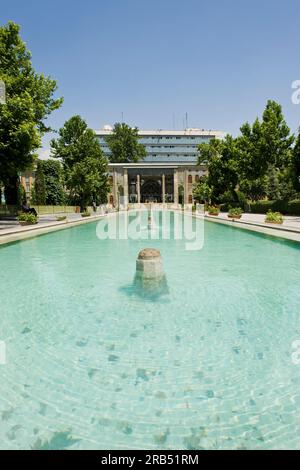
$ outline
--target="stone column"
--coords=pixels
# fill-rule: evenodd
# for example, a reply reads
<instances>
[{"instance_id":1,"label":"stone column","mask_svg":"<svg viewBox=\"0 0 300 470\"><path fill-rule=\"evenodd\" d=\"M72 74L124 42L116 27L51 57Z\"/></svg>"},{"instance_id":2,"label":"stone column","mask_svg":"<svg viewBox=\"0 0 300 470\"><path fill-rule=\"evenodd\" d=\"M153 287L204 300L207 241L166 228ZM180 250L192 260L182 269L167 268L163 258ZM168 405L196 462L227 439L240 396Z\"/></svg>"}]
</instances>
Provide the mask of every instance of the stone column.
<instances>
[{"instance_id":1,"label":"stone column","mask_svg":"<svg viewBox=\"0 0 300 470\"><path fill-rule=\"evenodd\" d=\"M117 173L115 169L113 169L113 198L114 204L116 207L117 203Z\"/></svg>"},{"instance_id":2,"label":"stone column","mask_svg":"<svg viewBox=\"0 0 300 470\"><path fill-rule=\"evenodd\" d=\"M128 200L128 172L127 168L124 168L123 180L124 192L124 203L127 208Z\"/></svg>"},{"instance_id":3,"label":"stone column","mask_svg":"<svg viewBox=\"0 0 300 470\"><path fill-rule=\"evenodd\" d=\"M162 203L165 203L165 174L163 174L162 177Z\"/></svg>"},{"instance_id":4,"label":"stone column","mask_svg":"<svg viewBox=\"0 0 300 470\"><path fill-rule=\"evenodd\" d=\"M174 204L178 205L179 200L178 195L178 173L176 169L174 171Z\"/></svg>"},{"instance_id":5,"label":"stone column","mask_svg":"<svg viewBox=\"0 0 300 470\"><path fill-rule=\"evenodd\" d=\"M185 168L184 173L184 204L188 204L188 172Z\"/></svg>"},{"instance_id":6,"label":"stone column","mask_svg":"<svg viewBox=\"0 0 300 470\"><path fill-rule=\"evenodd\" d=\"M141 199L140 196L141 196L140 189L140 176L138 173L137 178L136 186L137 194L137 201L139 205L141 201L139 200Z\"/></svg>"}]
</instances>

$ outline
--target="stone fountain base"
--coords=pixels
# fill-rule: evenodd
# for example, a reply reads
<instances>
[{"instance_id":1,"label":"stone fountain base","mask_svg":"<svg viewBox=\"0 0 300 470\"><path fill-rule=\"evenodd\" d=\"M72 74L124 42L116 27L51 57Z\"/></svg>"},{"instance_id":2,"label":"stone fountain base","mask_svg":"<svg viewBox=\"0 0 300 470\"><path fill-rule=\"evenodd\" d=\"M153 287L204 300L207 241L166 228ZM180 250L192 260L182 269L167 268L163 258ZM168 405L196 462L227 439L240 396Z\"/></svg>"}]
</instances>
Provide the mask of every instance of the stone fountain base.
<instances>
[{"instance_id":1,"label":"stone fountain base","mask_svg":"<svg viewBox=\"0 0 300 470\"><path fill-rule=\"evenodd\" d=\"M145 293L153 295L160 295L168 292L166 277L163 268L162 259L159 250L151 248L146 248L141 251L138 256L136 263L135 286L139 289L141 294Z\"/></svg>"}]
</instances>

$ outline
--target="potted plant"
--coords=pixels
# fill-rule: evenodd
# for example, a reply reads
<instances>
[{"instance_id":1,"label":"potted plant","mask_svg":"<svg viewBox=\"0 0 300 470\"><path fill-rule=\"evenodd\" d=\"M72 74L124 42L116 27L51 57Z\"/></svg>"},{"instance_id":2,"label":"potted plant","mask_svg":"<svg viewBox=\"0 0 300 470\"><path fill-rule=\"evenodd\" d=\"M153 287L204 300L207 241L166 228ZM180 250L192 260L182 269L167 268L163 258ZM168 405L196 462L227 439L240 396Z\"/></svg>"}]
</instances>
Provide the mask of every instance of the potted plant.
<instances>
[{"instance_id":1,"label":"potted plant","mask_svg":"<svg viewBox=\"0 0 300 470\"><path fill-rule=\"evenodd\" d=\"M243 213L242 209L238 207L239 208L230 208L228 214L228 218L235 219L240 219L242 217L242 213Z\"/></svg>"},{"instance_id":2,"label":"potted plant","mask_svg":"<svg viewBox=\"0 0 300 470\"><path fill-rule=\"evenodd\" d=\"M34 225L38 223L38 218L36 214L30 213L21 212L18 216L18 220L20 225L23 226L30 225Z\"/></svg>"},{"instance_id":3,"label":"potted plant","mask_svg":"<svg viewBox=\"0 0 300 470\"><path fill-rule=\"evenodd\" d=\"M56 221L62 221L66 220L66 216L57 216L56 219Z\"/></svg>"},{"instance_id":4,"label":"potted plant","mask_svg":"<svg viewBox=\"0 0 300 470\"><path fill-rule=\"evenodd\" d=\"M91 216L91 212L90 212L87 210L81 213L82 218L83 217L90 217Z\"/></svg>"},{"instance_id":5,"label":"potted plant","mask_svg":"<svg viewBox=\"0 0 300 470\"><path fill-rule=\"evenodd\" d=\"M219 207L212 206L208 206L208 214L212 216L218 216L220 212L220 211Z\"/></svg>"},{"instance_id":6,"label":"potted plant","mask_svg":"<svg viewBox=\"0 0 300 470\"><path fill-rule=\"evenodd\" d=\"M269 210L266 215L265 219L265 223L278 224L283 224L283 217L281 213L279 212L274 212L270 210Z\"/></svg>"}]
</instances>

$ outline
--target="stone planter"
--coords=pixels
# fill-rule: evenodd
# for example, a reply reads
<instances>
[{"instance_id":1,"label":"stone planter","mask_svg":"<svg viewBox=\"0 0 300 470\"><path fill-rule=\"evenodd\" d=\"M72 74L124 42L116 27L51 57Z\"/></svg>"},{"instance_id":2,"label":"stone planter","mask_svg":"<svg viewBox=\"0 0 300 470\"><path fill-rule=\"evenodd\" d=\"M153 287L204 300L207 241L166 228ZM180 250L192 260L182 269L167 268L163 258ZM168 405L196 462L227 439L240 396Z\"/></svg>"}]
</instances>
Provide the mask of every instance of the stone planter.
<instances>
[{"instance_id":1,"label":"stone planter","mask_svg":"<svg viewBox=\"0 0 300 470\"><path fill-rule=\"evenodd\" d=\"M38 222L34 223L33 223L25 221L19 221L19 224L22 226L36 225L37 223Z\"/></svg>"},{"instance_id":2,"label":"stone planter","mask_svg":"<svg viewBox=\"0 0 300 470\"><path fill-rule=\"evenodd\" d=\"M279 222L269 221L265 221L266 224L278 225L282 225L283 223L283 221Z\"/></svg>"},{"instance_id":3,"label":"stone planter","mask_svg":"<svg viewBox=\"0 0 300 470\"><path fill-rule=\"evenodd\" d=\"M237 219L237 220L241 219L242 215L238 216L232 216L228 215L228 218L233 219Z\"/></svg>"},{"instance_id":4,"label":"stone planter","mask_svg":"<svg viewBox=\"0 0 300 470\"><path fill-rule=\"evenodd\" d=\"M219 213L213 213L209 212L208 215L211 216L219 216Z\"/></svg>"}]
</instances>

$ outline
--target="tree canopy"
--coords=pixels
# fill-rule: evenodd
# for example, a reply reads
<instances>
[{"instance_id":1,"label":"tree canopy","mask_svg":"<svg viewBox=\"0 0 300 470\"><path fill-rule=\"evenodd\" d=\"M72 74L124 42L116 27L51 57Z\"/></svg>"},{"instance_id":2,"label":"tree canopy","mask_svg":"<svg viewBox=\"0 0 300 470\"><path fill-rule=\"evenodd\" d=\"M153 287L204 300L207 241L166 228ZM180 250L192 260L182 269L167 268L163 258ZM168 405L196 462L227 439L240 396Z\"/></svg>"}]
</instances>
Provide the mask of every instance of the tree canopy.
<instances>
[{"instance_id":1,"label":"tree canopy","mask_svg":"<svg viewBox=\"0 0 300 470\"><path fill-rule=\"evenodd\" d=\"M65 192L63 186L63 181L62 166L59 160L48 159L46 160L38 160L37 164L36 173L32 202L42 205L44 204L49 205L59 205L64 204L65 200Z\"/></svg>"},{"instance_id":2,"label":"tree canopy","mask_svg":"<svg viewBox=\"0 0 300 470\"><path fill-rule=\"evenodd\" d=\"M299 131L295 146L293 150L292 159L292 174L293 182L295 190L296 190L300 192L300 128Z\"/></svg>"},{"instance_id":3,"label":"tree canopy","mask_svg":"<svg viewBox=\"0 0 300 470\"><path fill-rule=\"evenodd\" d=\"M107 160L104 155L94 131L88 128L86 123L80 116L76 115L69 119L59 131L59 137L51 141L52 156L61 159L65 176L65 183L71 199L75 204L79 204L83 209L89 205L102 203L106 201L108 189Z\"/></svg>"},{"instance_id":4,"label":"tree canopy","mask_svg":"<svg viewBox=\"0 0 300 470\"><path fill-rule=\"evenodd\" d=\"M297 170L297 143L293 150L294 136L290 134L290 130L284 119L281 106L274 101L268 101L261 120L257 118L252 125L248 123L243 124L240 129L241 133L236 139L229 135L222 140L215 139L199 146L199 164L207 163L209 171L208 184L212 191L212 198L214 202L222 202L224 196L227 201L230 193L233 201L239 199L239 194L243 193L246 198L254 200L266 197L273 199L277 198L286 199L296 196L292 180L296 183L295 174Z\"/></svg>"},{"instance_id":5,"label":"tree canopy","mask_svg":"<svg viewBox=\"0 0 300 470\"><path fill-rule=\"evenodd\" d=\"M20 27L11 21L0 29L0 80L4 81L6 92L6 98L4 103L0 104L0 179L6 190L6 199L8 204L17 204L17 196L18 174L32 166L36 158L34 151L41 146L41 136L50 129L45 125L45 120L52 111L59 108L63 102L62 98L55 99L53 96L57 88L56 82L49 77L36 73L32 65L31 56L20 36Z\"/></svg>"},{"instance_id":6,"label":"tree canopy","mask_svg":"<svg viewBox=\"0 0 300 470\"><path fill-rule=\"evenodd\" d=\"M115 163L134 163L144 159L146 155L146 151L145 146L138 142L138 128L132 128L128 125L124 123L116 123L114 127L111 135L106 136L106 141L111 153L110 160Z\"/></svg>"}]
</instances>

